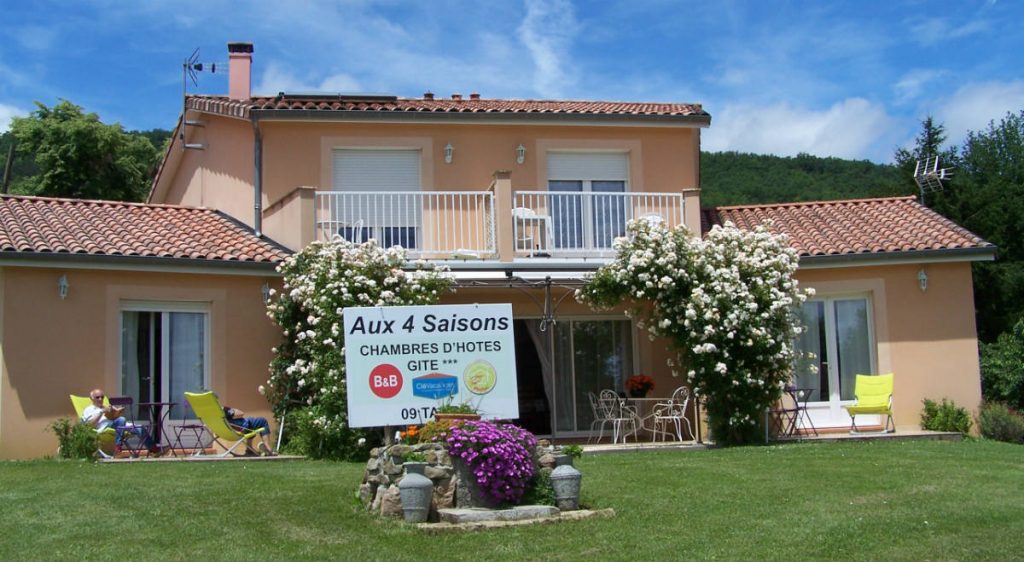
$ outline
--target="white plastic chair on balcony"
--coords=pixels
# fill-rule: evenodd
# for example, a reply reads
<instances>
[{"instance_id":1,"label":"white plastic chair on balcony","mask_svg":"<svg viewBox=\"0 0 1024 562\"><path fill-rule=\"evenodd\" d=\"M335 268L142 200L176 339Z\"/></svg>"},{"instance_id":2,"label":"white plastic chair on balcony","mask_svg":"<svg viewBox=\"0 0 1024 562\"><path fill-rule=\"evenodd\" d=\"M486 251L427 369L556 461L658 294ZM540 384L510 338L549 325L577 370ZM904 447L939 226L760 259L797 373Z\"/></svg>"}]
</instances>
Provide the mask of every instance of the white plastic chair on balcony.
<instances>
[{"instance_id":1,"label":"white plastic chair on balcony","mask_svg":"<svg viewBox=\"0 0 1024 562\"><path fill-rule=\"evenodd\" d=\"M550 216L537 214L533 209L526 207L514 207L511 212L516 226L517 237L515 250L528 251L531 256L550 250L550 243L554 239ZM530 231L528 235L527 225L533 225L538 229L537 236L541 239L539 245Z\"/></svg>"},{"instance_id":2,"label":"white plastic chair on balcony","mask_svg":"<svg viewBox=\"0 0 1024 562\"><path fill-rule=\"evenodd\" d=\"M690 398L690 390L686 387L678 387L668 401L656 403L653 410L654 430L652 434L652 441L656 441L659 434L665 442L667 435L674 435L677 441L683 441L682 427L684 423L690 436L694 435L690 421L686 414Z\"/></svg>"}]
</instances>

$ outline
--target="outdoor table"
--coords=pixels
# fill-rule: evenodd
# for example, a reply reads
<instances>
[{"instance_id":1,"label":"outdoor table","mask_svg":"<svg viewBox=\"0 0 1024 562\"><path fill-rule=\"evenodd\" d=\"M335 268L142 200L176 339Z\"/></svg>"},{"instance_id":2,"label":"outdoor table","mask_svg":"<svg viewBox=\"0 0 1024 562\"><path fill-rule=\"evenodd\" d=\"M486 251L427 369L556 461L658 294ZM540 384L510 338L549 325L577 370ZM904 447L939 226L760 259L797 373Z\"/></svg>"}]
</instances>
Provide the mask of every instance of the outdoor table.
<instances>
[{"instance_id":1,"label":"outdoor table","mask_svg":"<svg viewBox=\"0 0 1024 562\"><path fill-rule=\"evenodd\" d=\"M151 433L155 446L164 447L160 444L163 437L164 425L170 413L172 407L178 404L175 402L139 402L139 408L145 407L149 409L151 424ZM167 440L168 446L172 445L169 437Z\"/></svg>"},{"instance_id":2,"label":"outdoor table","mask_svg":"<svg viewBox=\"0 0 1024 562\"><path fill-rule=\"evenodd\" d=\"M816 437L818 434L807 410L807 403L815 388L788 387L783 390L792 398L794 405L794 410L787 433L788 436L797 435L800 423L801 417L806 421L805 427L809 426Z\"/></svg>"}]
</instances>

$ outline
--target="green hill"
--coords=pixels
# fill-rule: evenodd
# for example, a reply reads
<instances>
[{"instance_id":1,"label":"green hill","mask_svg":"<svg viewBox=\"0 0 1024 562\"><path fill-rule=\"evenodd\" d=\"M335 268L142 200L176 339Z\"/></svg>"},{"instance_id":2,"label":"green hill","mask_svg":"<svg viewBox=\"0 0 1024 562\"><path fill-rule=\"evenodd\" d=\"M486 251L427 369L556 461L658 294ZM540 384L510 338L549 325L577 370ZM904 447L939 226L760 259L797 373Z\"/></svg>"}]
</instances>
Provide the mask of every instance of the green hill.
<instances>
[{"instance_id":1,"label":"green hill","mask_svg":"<svg viewBox=\"0 0 1024 562\"><path fill-rule=\"evenodd\" d=\"M804 154L788 157L731 152L701 152L701 203L703 207L730 205L875 197L913 194L901 180L898 169L894 165L876 164L867 160L856 161L831 157L825 158Z\"/></svg>"}]
</instances>

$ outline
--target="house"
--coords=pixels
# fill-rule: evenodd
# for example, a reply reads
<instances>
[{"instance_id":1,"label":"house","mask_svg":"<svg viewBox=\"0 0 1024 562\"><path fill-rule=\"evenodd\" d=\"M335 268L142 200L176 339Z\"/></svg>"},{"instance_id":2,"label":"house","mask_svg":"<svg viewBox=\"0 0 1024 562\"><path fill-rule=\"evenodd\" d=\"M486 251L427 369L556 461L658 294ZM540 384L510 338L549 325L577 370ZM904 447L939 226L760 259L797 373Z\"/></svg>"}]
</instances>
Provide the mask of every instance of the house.
<instances>
[{"instance_id":1,"label":"house","mask_svg":"<svg viewBox=\"0 0 1024 562\"><path fill-rule=\"evenodd\" d=\"M180 402L182 391L210 387L226 402L265 416L270 410L256 391L281 333L264 314L266 290L280 283L274 265L316 239L378 240L407 247L411 257L445 262L459 285L446 303L512 302L522 423L539 434L578 435L588 430L592 414L587 392L621 387L631 373L651 373L664 396L680 383L669 374L665 342L651 341L620 313L596 313L571 298L583 278L610 258L612 240L623 233L628 219L645 217L697 231L728 220L745 227L770 218L801 252L800 282L817 289L817 296L801 310L811 329L797 345L816 354L819 370L798 373L798 383L817 391L810 404L816 427L849 427L840 405L851 398L853 374L896 371L896 424L917 424L921 399L949 397L970 408L981 401L970 262L993 257L995 248L912 200L904 198L719 208L700 212L699 135L711 116L697 104L499 100L455 94L443 99L430 93L414 99L380 95L251 93L252 44L231 43L228 96L190 95L145 205L0 196L0 458L32 457L52 452L56 440L42 433L47 423L71 411L66 396L98 386L145 401ZM182 405L171 407L170 426L188 414Z\"/></svg>"}]
</instances>

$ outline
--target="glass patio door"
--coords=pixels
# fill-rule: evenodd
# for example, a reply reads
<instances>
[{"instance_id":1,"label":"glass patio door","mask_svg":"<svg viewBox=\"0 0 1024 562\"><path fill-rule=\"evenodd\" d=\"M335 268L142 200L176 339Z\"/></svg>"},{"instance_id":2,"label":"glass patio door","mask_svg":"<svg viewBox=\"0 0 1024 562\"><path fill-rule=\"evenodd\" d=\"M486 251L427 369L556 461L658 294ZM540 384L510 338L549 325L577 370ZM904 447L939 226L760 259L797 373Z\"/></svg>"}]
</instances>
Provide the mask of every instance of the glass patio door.
<instances>
[{"instance_id":1,"label":"glass patio door","mask_svg":"<svg viewBox=\"0 0 1024 562\"><path fill-rule=\"evenodd\" d=\"M854 403L854 388L856 374L876 374L875 350L868 299L864 297L842 297L807 301L799 310L807 330L796 340L796 351L810 354L796 361L794 372L794 385L811 391L807 406L815 427L842 427L850 425L850 418L842 406Z\"/></svg>"},{"instance_id":2,"label":"glass patio door","mask_svg":"<svg viewBox=\"0 0 1024 562\"><path fill-rule=\"evenodd\" d=\"M208 312L196 307L178 307L176 311L144 304L132 304L122 307L121 346L121 390L124 395L132 397L136 402L174 402L167 419L173 421L194 417L183 396L184 392L197 392L208 388Z\"/></svg>"},{"instance_id":3,"label":"glass patio door","mask_svg":"<svg viewBox=\"0 0 1024 562\"><path fill-rule=\"evenodd\" d=\"M618 320L567 320L558 322L554 327L555 348L554 353L555 373L556 421L558 433L587 432L594 418L587 393L599 394L601 390L622 388L623 382L633 372L632 331L630 322Z\"/></svg>"}]
</instances>

